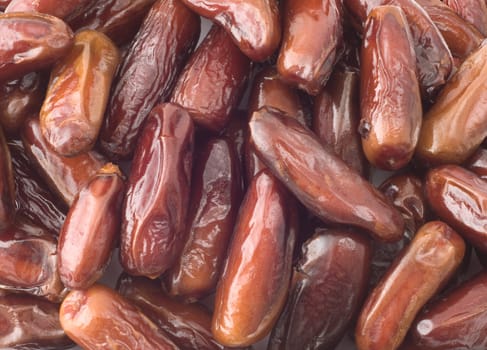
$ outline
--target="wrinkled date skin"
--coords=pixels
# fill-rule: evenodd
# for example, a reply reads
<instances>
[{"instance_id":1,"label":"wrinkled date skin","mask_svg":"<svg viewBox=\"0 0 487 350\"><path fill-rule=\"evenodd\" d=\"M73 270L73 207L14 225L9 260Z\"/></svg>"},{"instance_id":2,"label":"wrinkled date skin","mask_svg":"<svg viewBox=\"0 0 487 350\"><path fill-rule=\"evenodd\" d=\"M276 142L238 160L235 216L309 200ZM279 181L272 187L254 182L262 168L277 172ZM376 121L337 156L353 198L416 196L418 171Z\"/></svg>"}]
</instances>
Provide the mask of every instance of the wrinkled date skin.
<instances>
[{"instance_id":1,"label":"wrinkled date skin","mask_svg":"<svg viewBox=\"0 0 487 350\"><path fill-rule=\"evenodd\" d=\"M347 7L356 20L360 22L360 30L364 26L367 16L373 8L382 5L392 5L399 6L403 11L406 16L414 44L414 48L416 55L416 63L422 96L426 100L430 100L434 98L438 91L446 82L453 68L453 58L447 45L439 30L423 8L417 4L415 0L344 0Z\"/></svg>"},{"instance_id":2,"label":"wrinkled date skin","mask_svg":"<svg viewBox=\"0 0 487 350\"><path fill-rule=\"evenodd\" d=\"M212 321L212 333L218 342L227 346L247 346L265 337L274 325L286 301L292 270L292 258L298 226L297 210L288 192L268 170L264 170L255 176L248 189L240 210L224 271L217 288L215 300L215 308Z\"/></svg>"},{"instance_id":3,"label":"wrinkled date skin","mask_svg":"<svg viewBox=\"0 0 487 350\"><path fill-rule=\"evenodd\" d=\"M275 108L281 111L290 117L297 119L302 125L306 125L304 108L297 92L294 88L287 84L282 80L274 67L268 67L263 70L255 77L249 101L249 105L248 109L250 118L252 113L265 106ZM266 167L256 154L250 144L249 133L246 131L245 140L245 159L246 183L249 184L254 176L259 172Z\"/></svg>"},{"instance_id":4,"label":"wrinkled date skin","mask_svg":"<svg viewBox=\"0 0 487 350\"><path fill-rule=\"evenodd\" d=\"M223 28L214 25L204 40L189 60L179 77L170 100L182 106L188 110L196 124L215 132L221 131L228 122L232 111L236 107L245 88L247 79L250 72L251 62L237 47Z\"/></svg>"},{"instance_id":5,"label":"wrinkled date skin","mask_svg":"<svg viewBox=\"0 0 487 350\"><path fill-rule=\"evenodd\" d=\"M429 164L455 163L460 164L467 160L476 150L487 136L487 111L485 107L487 100L487 67L484 63L487 59L487 43L466 59L457 72L449 81L439 95L437 101L425 115L418 143L417 154L422 160Z\"/></svg>"},{"instance_id":6,"label":"wrinkled date skin","mask_svg":"<svg viewBox=\"0 0 487 350\"><path fill-rule=\"evenodd\" d=\"M202 305L195 303L184 303L171 298L162 291L160 285L157 281L152 281L142 277L133 277L126 275L122 275L118 282L118 290L120 294L132 302L138 307L156 324L165 332L179 345L182 350L214 350L223 348L213 338L211 331L211 313Z\"/></svg>"},{"instance_id":7,"label":"wrinkled date skin","mask_svg":"<svg viewBox=\"0 0 487 350\"><path fill-rule=\"evenodd\" d=\"M468 161L465 166L470 170L475 173L481 178L484 180L487 180L487 149L484 148L480 148Z\"/></svg>"},{"instance_id":8,"label":"wrinkled date skin","mask_svg":"<svg viewBox=\"0 0 487 350\"><path fill-rule=\"evenodd\" d=\"M277 67L279 74L288 82L304 90L311 95L317 95L329 78L339 54L336 50L343 40L342 17L342 6L341 1L333 0L310 0L306 1L296 0L285 0L284 9L283 42L278 56ZM309 39L312 34L312 40Z\"/></svg>"},{"instance_id":9,"label":"wrinkled date skin","mask_svg":"<svg viewBox=\"0 0 487 350\"><path fill-rule=\"evenodd\" d=\"M200 18L186 7L178 0L158 0L151 8L135 38L131 43L117 74L100 137L100 146L104 153L114 158L127 158L131 156L135 148L137 140L143 125L153 107L160 101L165 101L170 94L174 84L184 64L196 45L200 32Z\"/></svg>"},{"instance_id":10,"label":"wrinkled date skin","mask_svg":"<svg viewBox=\"0 0 487 350\"><path fill-rule=\"evenodd\" d=\"M40 112L40 124L43 135L50 147L59 154L65 156L72 156L92 150L101 127L113 77L120 60L118 49L105 35L93 30L85 30L76 34L73 48L70 53L58 62L53 68L46 96Z\"/></svg>"},{"instance_id":11,"label":"wrinkled date skin","mask_svg":"<svg viewBox=\"0 0 487 350\"><path fill-rule=\"evenodd\" d=\"M183 247L186 238L184 232L190 193L194 127L190 116L183 108L169 103L156 106L149 116L137 145L128 182L123 211L120 254L122 266L132 275L141 275L154 278L159 276L174 264Z\"/></svg>"},{"instance_id":12,"label":"wrinkled date skin","mask_svg":"<svg viewBox=\"0 0 487 350\"><path fill-rule=\"evenodd\" d=\"M106 162L101 155L94 151L87 152L74 157L62 157L49 147L42 135L39 121L35 118L29 118L24 124L21 134L26 153L29 158L36 169L53 192L69 207L80 190L89 180Z\"/></svg>"},{"instance_id":13,"label":"wrinkled date skin","mask_svg":"<svg viewBox=\"0 0 487 350\"><path fill-rule=\"evenodd\" d=\"M367 288L371 256L371 249L370 242L366 237L357 232L342 230L328 230L320 229L303 245L301 258L294 270L290 294L285 308L272 334L268 350L294 350L333 349L339 343L352 319L357 313Z\"/></svg>"},{"instance_id":14,"label":"wrinkled date skin","mask_svg":"<svg viewBox=\"0 0 487 350\"><path fill-rule=\"evenodd\" d=\"M60 234L58 248L58 267L61 280L68 289L86 289L100 278L109 263L112 251L118 238L120 227L122 202L124 194L124 182L117 166L110 163L101 168L86 186L82 188L70 208Z\"/></svg>"},{"instance_id":15,"label":"wrinkled date skin","mask_svg":"<svg viewBox=\"0 0 487 350\"><path fill-rule=\"evenodd\" d=\"M6 13L11 12L36 12L50 15L55 16L60 18L64 18L70 14L78 8L91 0L12 0L5 10Z\"/></svg>"},{"instance_id":16,"label":"wrinkled date skin","mask_svg":"<svg viewBox=\"0 0 487 350\"><path fill-rule=\"evenodd\" d=\"M487 273L483 272L446 295L429 306L419 314L410 330L407 349L430 350L482 349L487 346L487 340L486 336L487 330L487 296L485 292L487 288Z\"/></svg>"},{"instance_id":17,"label":"wrinkled date skin","mask_svg":"<svg viewBox=\"0 0 487 350\"><path fill-rule=\"evenodd\" d=\"M57 268L56 239L51 235L41 228L18 222L2 230L0 237L0 288L5 290L26 292L33 295L45 297L51 301L58 301L62 300L64 287L60 280Z\"/></svg>"},{"instance_id":18,"label":"wrinkled date skin","mask_svg":"<svg viewBox=\"0 0 487 350\"><path fill-rule=\"evenodd\" d=\"M200 15L208 18L222 26L232 38L241 51L253 61L263 61L273 54L278 47L281 39L281 30L280 19L277 1L273 0L182 0L188 7Z\"/></svg>"},{"instance_id":19,"label":"wrinkled date skin","mask_svg":"<svg viewBox=\"0 0 487 350\"><path fill-rule=\"evenodd\" d=\"M487 254L487 188L486 183L475 174L459 166L453 165L446 165L432 170L428 173L425 186L426 194L429 203L434 212L446 222L458 230L460 234L464 235L467 240L483 252Z\"/></svg>"},{"instance_id":20,"label":"wrinkled date skin","mask_svg":"<svg viewBox=\"0 0 487 350\"><path fill-rule=\"evenodd\" d=\"M377 239L388 242L398 241L403 235L404 222L399 212L388 203L387 199L353 169L348 166L332 151L324 147L312 132L302 126L295 120L285 117L279 111L263 108L253 114L249 124L252 145L261 159L298 199L312 212L324 221L335 223L349 224L361 227L369 231Z\"/></svg>"},{"instance_id":21,"label":"wrinkled date skin","mask_svg":"<svg viewBox=\"0 0 487 350\"><path fill-rule=\"evenodd\" d=\"M369 15L365 27L361 55L361 86L360 91L361 117L359 131L362 137L362 145L366 156L372 165L385 170L397 170L408 164L412 157L417 144L422 121L422 110L420 93L416 72L415 54L407 20L402 10L394 6L379 6L372 10Z\"/></svg>"},{"instance_id":22,"label":"wrinkled date skin","mask_svg":"<svg viewBox=\"0 0 487 350\"><path fill-rule=\"evenodd\" d=\"M5 349L19 348L26 349L52 348L61 349L69 346L73 344L66 336L59 322L59 314L58 305L49 302L42 299L26 295L9 294L11 295L0 296L0 323L2 326L0 329L0 348Z\"/></svg>"},{"instance_id":23,"label":"wrinkled date skin","mask_svg":"<svg viewBox=\"0 0 487 350\"><path fill-rule=\"evenodd\" d=\"M44 74L40 73L32 72L19 79L12 80L0 85L0 111L0 125L2 125L6 134L13 135L18 134L23 123L28 116L33 113L38 113L42 104L45 94Z\"/></svg>"},{"instance_id":24,"label":"wrinkled date skin","mask_svg":"<svg viewBox=\"0 0 487 350\"><path fill-rule=\"evenodd\" d=\"M465 250L465 244L461 237L442 221L432 221L421 227L412 241L395 260L385 275L368 297L359 316L355 334L356 343L359 350L369 350L398 349L416 315L423 306L448 280L460 264L464 256Z\"/></svg>"},{"instance_id":25,"label":"wrinkled date skin","mask_svg":"<svg viewBox=\"0 0 487 350\"><path fill-rule=\"evenodd\" d=\"M0 14L0 82L20 78L24 75L32 71L37 71L50 66L58 59L66 54L71 48L73 44L73 34L71 29L61 20L55 17L41 14L17 13L12 13L8 14Z\"/></svg>"},{"instance_id":26,"label":"wrinkled date skin","mask_svg":"<svg viewBox=\"0 0 487 350\"><path fill-rule=\"evenodd\" d=\"M461 17L466 21L472 24L484 37L487 36L487 5L485 0L445 0L444 2L452 9Z\"/></svg>"},{"instance_id":27,"label":"wrinkled date skin","mask_svg":"<svg viewBox=\"0 0 487 350\"><path fill-rule=\"evenodd\" d=\"M224 139L213 139L206 146L200 154L193 168L191 198L187 222L186 236L187 240L176 264L170 271L166 278L169 294L183 296L191 299L205 296L214 290L219 279L226 256L227 249L231 236L242 196L241 179L238 158L231 142Z\"/></svg>"},{"instance_id":28,"label":"wrinkled date skin","mask_svg":"<svg viewBox=\"0 0 487 350\"><path fill-rule=\"evenodd\" d=\"M332 75L326 86L314 100L313 122L312 129L320 139L324 145L334 150L337 155L344 160L347 165L354 169L363 176L366 176L368 172L368 166L362 149L361 138L358 129L360 118L359 93L360 81L359 72L348 70L342 71L336 70Z\"/></svg>"},{"instance_id":29,"label":"wrinkled date skin","mask_svg":"<svg viewBox=\"0 0 487 350\"><path fill-rule=\"evenodd\" d=\"M482 34L471 24L464 20L459 16L450 8L440 0L416 0L425 10L438 28L448 45L454 57L464 59L470 55L480 44L484 38Z\"/></svg>"},{"instance_id":30,"label":"wrinkled date skin","mask_svg":"<svg viewBox=\"0 0 487 350\"><path fill-rule=\"evenodd\" d=\"M118 45L128 44L136 34L145 16L156 0L97 0L88 2L65 20L76 32L82 29L89 29L96 30L105 34Z\"/></svg>"},{"instance_id":31,"label":"wrinkled date skin","mask_svg":"<svg viewBox=\"0 0 487 350\"><path fill-rule=\"evenodd\" d=\"M21 140L9 140L8 144L12 159L12 163L16 193L15 201L16 215L28 220L34 224L45 228L55 236L59 233L65 220L65 205L58 200L53 195L48 189L46 184L39 176L25 153L25 150Z\"/></svg>"},{"instance_id":32,"label":"wrinkled date skin","mask_svg":"<svg viewBox=\"0 0 487 350\"><path fill-rule=\"evenodd\" d=\"M84 349L89 350L136 349L178 350L179 349L162 330L127 300L110 288L100 285L93 285L89 289L70 292L63 301L60 311L60 321L64 330L69 337Z\"/></svg>"},{"instance_id":33,"label":"wrinkled date skin","mask_svg":"<svg viewBox=\"0 0 487 350\"><path fill-rule=\"evenodd\" d=\"M0 229L9 225L13 221L15 213L15 188L14 179L11 156L4 133L0 126Z\"/></svg>"}]
</instances>

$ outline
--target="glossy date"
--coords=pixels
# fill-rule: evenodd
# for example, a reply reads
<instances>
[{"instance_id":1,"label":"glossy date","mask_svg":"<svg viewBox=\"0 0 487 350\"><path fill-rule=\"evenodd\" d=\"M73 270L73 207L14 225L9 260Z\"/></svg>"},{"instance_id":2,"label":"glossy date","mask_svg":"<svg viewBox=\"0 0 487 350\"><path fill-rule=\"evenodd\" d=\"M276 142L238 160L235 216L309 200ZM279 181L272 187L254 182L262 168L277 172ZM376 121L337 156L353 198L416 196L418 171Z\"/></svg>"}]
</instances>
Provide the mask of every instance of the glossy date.
<instances>
[{"instance_id":1,"label":"glossy date","mask_svg":"<svg viewBox=\"0 0 487 350\"><path fill-rule=\"evenodd\" d=\"M466 21L472 24L484 37L487 36L487 3L483 0L445 0L444 2L452 9L461 17Z\"/></svg>"},{"instance_id":2,"label":"glossy date","mask_svg":"<svg viewBox=\"0 0 487 350\"><path fill-rule=\"evenodd\" d=\"M92 0L12 0L5 10L6 13L11 12L36 12L50 15L55 16L60 18L64 18L73 12L79 7Z\"/></svg>"}]
</instances>

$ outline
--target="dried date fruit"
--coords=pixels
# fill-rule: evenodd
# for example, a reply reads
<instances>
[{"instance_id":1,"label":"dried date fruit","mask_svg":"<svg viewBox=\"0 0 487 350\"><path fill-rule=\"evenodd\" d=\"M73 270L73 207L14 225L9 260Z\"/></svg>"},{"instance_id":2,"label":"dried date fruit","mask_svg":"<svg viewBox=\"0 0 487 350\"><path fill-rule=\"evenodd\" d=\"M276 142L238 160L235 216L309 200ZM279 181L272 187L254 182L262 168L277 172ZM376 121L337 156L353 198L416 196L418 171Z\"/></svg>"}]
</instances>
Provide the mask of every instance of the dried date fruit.
<instances>
[{"instance_id":1,"label":"dried date fruit","mask_svg":"<svg viewBox=\"0 0 487 350\"><path fill-rule=\"evenodd\" d=\"M0 228L6 227L14 220L15 210L15 188L13 171L11 157L5 136L1 127L0 128Z\"/></svg>"},{"instance_id":2,"label":"dried date fruit","mask_svg":"<svg viewBox=\"0 0 487 350\"><path fill-rule=\"evenodd\" d=\"M70 14L74 11L79 7L91 0L12 0L5 10L6 13L11 12L36 12L50 15L55 16L60 18L64 18Z\"/></svg>"},{"instance_id":3,"label":"dried date fruit","mask_svg":"<svg viewBox=\"0 0 487 350\"><path fill-rule=\"evenodd\" d=\"M484 180L487 180L487 149L483 148L480 148L467 162L466 164L465 164L468 169L475 173Z\"/></svg>"},{"instance_id":4,"label":"dried date fruit","mask_svg":"<svg viewBox=\"0 0 487 350\"><path fill-rule=\"evenodd\" d=\"M445 0L445 3L452 9L461 17L466 21L472 24L484 37L487 36L487 3L483 0Z\"/></svg>"}]
</instances>

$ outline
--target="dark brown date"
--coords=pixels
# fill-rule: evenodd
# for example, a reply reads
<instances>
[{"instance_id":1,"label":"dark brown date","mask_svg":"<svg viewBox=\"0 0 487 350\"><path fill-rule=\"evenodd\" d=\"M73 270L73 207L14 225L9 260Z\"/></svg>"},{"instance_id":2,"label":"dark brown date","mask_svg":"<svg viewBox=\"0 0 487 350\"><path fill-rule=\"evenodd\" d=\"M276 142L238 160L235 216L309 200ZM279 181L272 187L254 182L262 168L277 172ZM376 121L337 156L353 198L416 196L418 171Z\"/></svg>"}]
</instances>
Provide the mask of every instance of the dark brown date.
<instances>
[{"instance_id":1,"label":"dark brown date","mask_svg":"<svg viewBox=\"0 0 487 350\"><path fill-rule=\"evenodd\" d=\"M448 280L460 264L464 256L465 250L465 244L461 237L442 221L431 221L420 228L410 245L406 247L396 259L380 282L368 297L358 319L355 335L357 345L359 350L367 350L398 349L403 340L416 315L423 306Z\"/></svg>"},{"instance_id":2,"label":"dark brown date","mask_svg":"<svg viewBox=\"0 0 487 350\"><path fill-rule=\"evenodd\" d=\"M89 180L105 163L103 157L95 151L91 151L74 157L62 157L49 147L42 135L39 120L35 118L29 118L24 124L21 134L26 153L34 166L38 172L54 193L69 207L80 190Z\"/></svg>"},{"instance_id":3,"label":"dark brown date","mask_svg":"<svg viewBox=\"0 0 487 350\"><path fill-rule=\"evenodd\" d=\"M70 14L74 11L79 7L91 0L12 0L5 10L6 13L11 12L36 12L50 15L55 16L60 18L64 18Z\"/></svg>"},{"instance_id":4,"label":"dark brown date","mask_svg":"<svg viewBox=\"0 0 487 350\"><path fill-rule=\"evenodd\" d=\"M145 16L153 4L157 0L96 0L94 1L89 1L66 19L66 22L76 31L84 29L89 29L96 30L103 33L109 37L118 45L124 45L130 42L136 34Z\"/></svg>"},{"instance_id":5,"label":"dark brown date","mask_svg":"<svg viewBox=\"0 0 487 350\"><path fill-rule=\"evenodd\" d=\"M396 170L404 167L412 158L418 139L422 121L421 97L416 72L415 54L408 23L403 11L397 6L378 6L371 11L365 25L361 54L361 85L360 89L361 117L359 131L362 137L362 144L366 157L372 165L385 170Z\"/></svg>"},{"instance_id":6,"label":"dark brown date","mask_svg":"<svg viewBox=\"0 0 487 350\"><path fill-rule=\"evenodd\" d=\"M466 21L472 24L484 37L487 36L487 5L485 0L445 0L444 2L452 9L461 17Z\"/></svg>"},{"instance_id":7,"label":"dark brown date","mask_svg":"<svg viewBox=\"0 0 487 350\"><path fill-rule=\"evenodd\" d=\"M182 350L214 350L223 348L213 338L211 331L211 314L203 305L196 303L183 303L169 297L161 290L161 286L157 281L153 281L140 277L133 277L126 275L122 275L118 282L118 289L119 293L137 306L158 326L171 337L171 339L179 345Z\"/></svg>"},{"instance_id":8,"label":"dark brown date","mask_svg":"<svg viewBox=\"0 0 487 350\"><path fill-rule=\"evenodd\" d=\"M14 220L15 210L15 188L13 171L11 157L5 136L1 127L0 128L0 229L6 227Z\"/></svg>"},{"instance_id":9,"label":"dark brown date","mask_svg":"<svg viewBox=\"0 0 487 350\"><path fill-rule=\"evenodd\" d=\"M195 123L214 132L220 132L228 122L232 112L236 107L245 88L247 79L250 72L251 62L238 48L223 28L214 25L204 40L189 60L179 77L170 100L186 108L191 115Z\"/></svg>"},{"instance_id":10,"label":"dark brown date","mask_svg":"<svg viewBox=\"0 0 487 350\"><path fill-rule=\"evenodd\" d=\"M368 172L368 166L362 149L361 138L358 129L360 118L359 93L360 81L359 73L351 70L336 70L332 75L326 86L314 100L313 122L312 129L326 147L330 147L348 165L364 177Z\"/></svg>"},{"instance_id":11,"label":"dark brown date","mask_svg":"<svg viewBox=\"0 0 487 350\"><path fill-rule=\"evenodd\" d=\"M106 35L93 30L84 30L76 34L73 48L70 53L60 60L53 68L46 96L40 112L40 124L43 135L50 147L60 155L72 156L87 152L92 149L97 139L101 127L113 77L120 60L118 49Z\"/></svg>"},{"instance_id":12,"label":"dark brown date","mask_svg":"<svg viewBox=\"0 0 487 350\"><path fill-rule=\"evenodd\" d=\"M234 226L242 195L240 170L237 156L231 142L224 139L213 139L207 144L199 155L193 168L192 184L190 205L185 236L187 240L177 261L168 274L166 279L169 293L192 299L205 296L214 290L221 274L228 246Z\"/></svg>"},{"instance_id":13,"label":"dark brown date","mask_svg":"<svg viewBox=\"0 0 487 350\"><path fill-rule=\"evenodd\" d=\"M128 301L110 288L100 285L95 285L86 290L70 292L62 303L60 311L60 322L67 335L85 350L134 349L179 350L178 346L172 342L164 332L146 316Z\"/></svg>"},{"instance_id":14,"label":"dark brown date","mask_svg":"<svg viewBox=\"0 0 487 350\"><path fill-rule=\"evenodd\" d=\"M370 241L360 233L347 230L328 230L320 229L303 245L301 258L294 270L292 281L292 285L286 306L272 334L268 350L323 349L333 349L340 341L359 309L367 288L370 269L371 251Z\"/></svg>"},{"instance_id":15,"label":"dark brown date","mask_svg":"<svg viewBox=\"0 0 487 350\"><path fill-rule=\"evenodd\" d=\"M60 301L63 296L64 287L60 280L57 268L56 240L51 234L47 233L44 229L23 223L17 222L2 230L0 234L0 289L19 292L26 292L37 296L41 296L53 301Z\"/></svg>"},{"instance_id":16,"label":"dark brown date","mask_svg":"<svg viewBox=\"0 0 487 350\"><path fill-rule=\"evenodd\" d=\"M108 264L120 230L122 200L124 195L124 182L120 171L116 165L109 163L96 173L84 187L79 192L70 208L60 234L58 248L58 267L61 280L68 289L86 289L98 280L102 275Z\"/></svg>"},{"instance_id":17,"label":"dark brown date","mask_svg":"<svg viewBox=\"0 0 487 350\"><path fill-rule=\"evenodd\" d=\"M55 236L59 233L64 222L66 209L64 204L54 197L43 180L38 175L29 159L25 153L25 149L21 140L11 140L7 142L12 156L12 163L16 193L15 203L16 209L16 215L28 220L34 224L45 228Z\"/></svg>"},{"instance_id":18,"label":"dark brown date","mask_svg":"<svg viewBox=\"0 0 487 350\"><path fill-rule=\"evenodd\" d=\"M358 226L370 231L373 236L380 240L390 242L397 241L403 236L404 222L399 212L388 203L387 199L353 169L349 167L332 151L324 147L313 133L299 124L296 120L283 116L280 111L263 108L253 114L249 124L252 144L258 155L271 170L308 209L320 218L328 222L347 224Z\"/></svg>"},{"instance_id":19,"label":"dark brown date","mask_svg":"<svg viewBox=\"0 0 487 350\"><path fill-rule=\"evenodd\" d=\"M466 59L456 73L449 81L439 95L435 103L425 115L417 148L417 155L428 164L463 163L475 152L487 136L487 110L484 106L487 101L487 90L483 88L487 81L487 66L485 62L487 58L487 43Z\"/></svg>"},{"instance_id":20,"label":"dark brown date","mask_svg":"<svg viewBox=\"0 0 487 350\"><path fill-rule=\"evenodd\" d=\"M475 174L459 166L453 165L446 165L431 170L427 175L425 187L427 199L434 212L442 219L453 227L478 249L487 254L487 188L486 183Z\"/></svg>"},{"instance_id":21,"label":"dark brown date","mask_svg":"<svg viewBox=\"0 0 487 350\"><path fill-rule=\"evenodd\" d=\"M21 295L12 294L4 296L0 296L0 338L0 347L3 349L62 349L72 345L71 341L65 335L59 321L59 310L58 305L49 302L42 299L26 295Z\"/></svg>"},{"instance_id":22,"label":"dark brown date","mask_svg":"<svg viewBox=\"0 0 487 350\"><path fill-rule=\"evenodd\" d=\"M215 300L215 308L212 321L212 332L216 340L225 346L247 346L265 337L277 320L286 300L292 269L292 259L298 223L297 211L288 192L268 170L264 170L255 176L248 189L240 209L224 272L218 285Z\"/></svg>"},{"instance_id":23,"label":"dark brown date","mask_svg":"<svg viewBox=\"0 0 487 350\"><path fill-rule=\"evenodd\" d=\"M343 40L342 17L342 6L341 1L333 0L310 0L306 1L296 0L284 0L284 9L283 40L277 63L277 70L284 80L304 90L311 95L317 95L330 77L333 67L339 56L338 48ZM312 40L309 39L312 34Z\"/></svg>"},{"instance_id":24,"label":"dark brown date","mask_svg":"<svg viewBox=\"0 0 487 350\"><path fill-rule=\"evenodd\" d=\"M487 347L486 334L487 332L487 296L485 292L487 288L487 272L482 272L470 280L428 306L417 317L409 333L407 349L435 350L480 349Z\"/></svg>"},{"instance_id":25,"label":"dark brown date","mask_svg":"<svg viewBox=\"0 0 487 350\"><path fill-rule=\"evenodd\" d=\"M0 14L0 82L20 78L25 74L51 66L55 61L66 54L71 48L73 44L73 34L70 28L61 20L53 16L30 13L11 13L9 14Z\"/></svg>"},{"instance_id":26,"label":"dark brown date","mask_svg":"<svg viewBox=\"0 0 487 350\"><path fill-rule=\"evenodd\" d=\"M278 47L281 39L281 30L278 6L276 0L182 0L188 7L200 15L211 19L223 27L232 37L235 42L242 52L254 61L262 61L271 56Z\"/></svg>"},{"instance_id":27,"label":"dark brown date","mask_svg":"<svg viewBox=\"0 0 487 350\"><path fill-rule=\"evenodd\" d=\"M487 149L483 148L481 148L467 161L466 166L467 168L478 175L478 176L484 180L487 180Z\"/></svg>"},{"instance_id":28,"label":"dark brown date","mask_svg":"<svg viewBox=\"0 0 487 350\"><path fill-rule=\"evenodd\" d=\"M200 18L178 0L158 0L151 8L125 56L114 83L105 121L102 128L100 138L100 145L104 153L115 158L126 158L131 156L135 148L137 139L144 123L153 107L160 101L165 101L170 94L181 69L196 45L200 30Z\"/></svg>"},{"instance_id":29,"label":"dark brown date","mask_svg":"<svg viewBox=\"0 0 487 350\"><path fill-rule=\"evenodd\" d=\"M160 104L153 109L144 127L136 149L128 182L123 211L120 254L122 266L132 275L142 275L154 278L159 276L174 264L182 249L186 239L184 231L189 201L191 178L194 126L190 116L183 108L172 104Z\"/></svg>"}]
</instances>

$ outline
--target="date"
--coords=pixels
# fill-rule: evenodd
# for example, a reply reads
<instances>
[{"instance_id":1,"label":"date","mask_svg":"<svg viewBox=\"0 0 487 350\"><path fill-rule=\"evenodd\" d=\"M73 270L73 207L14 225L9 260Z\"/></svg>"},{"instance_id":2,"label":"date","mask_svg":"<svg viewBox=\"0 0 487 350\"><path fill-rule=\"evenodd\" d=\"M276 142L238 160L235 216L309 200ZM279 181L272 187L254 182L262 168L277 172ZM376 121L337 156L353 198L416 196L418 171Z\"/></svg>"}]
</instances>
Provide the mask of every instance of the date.
<instances>
[{"instance_id":1,"label":"date","mask_svg":"<svg viewBox=\"0 0 487 350\"><path fill-rule=\"evenodd\" d=\"M5 10L6 13L11 12L36 12L50 15L55 16L60 18L64 18L76 10L77 8L90 1L91 0L12 0Z\"/></svg>"},{"instance_id":2,"label":"date","mask_svg":"<svg viewBox=\"0 0 487 350\"><path fill-rule=\"evenodd\" d=\"M485 37L487 36L487 3L483 0L445 0L445 3L452 9L462 18L466 21L470 23Z\"/></svg>"},{"instance_id":3,"label":"date","mask_svg":"<svg viewBox=\"0 0 487 350\"><path fill-rule=\"evenodd\" d=\"M481 178L484 180L487 180L487 149L483 148L479 148L477 152L468 160L466 164L465 164L468 169L475 173Z\"/></svg>"}]
</instances>

